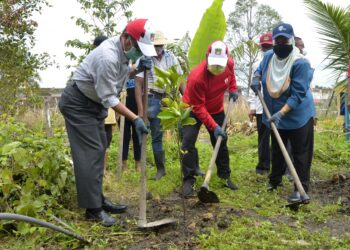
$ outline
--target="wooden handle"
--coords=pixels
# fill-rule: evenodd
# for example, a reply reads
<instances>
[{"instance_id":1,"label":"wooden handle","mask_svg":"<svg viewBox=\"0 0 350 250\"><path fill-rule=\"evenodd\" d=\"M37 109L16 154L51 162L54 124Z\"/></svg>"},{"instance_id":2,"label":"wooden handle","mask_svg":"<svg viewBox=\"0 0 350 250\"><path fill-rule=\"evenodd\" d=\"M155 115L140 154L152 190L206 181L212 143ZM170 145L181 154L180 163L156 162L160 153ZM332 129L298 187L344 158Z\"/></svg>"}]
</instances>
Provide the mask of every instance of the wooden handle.
<instances>
[{"instance_id":1,"label":"wooden handle","mask_svg":"<svg viewBox=\"0 0 350 250\"><path fill-rule=\"evenodd\" d=\"M207 170L204 182L202 186L208 188L208 184L210 180L212 173L213 168L215 163L220 146L223 139L222 136L219 136L216 142L214 150L209 164L208 170ZM233 100L231 99L229 103L224 121L222 127L223 130L225 130L233 104Z\"/></svg>"},{"instance_id":2,"label":"wooden handle","mask_svg":"<svg viewBox=\"0 0 350 250\"><path fill-rule=\"evenodd\" d=\"M298 190L301 196L305 196L306 193L301 183L297 173L288 153L282 140L280 136L277 128L274 122L271 122L271 127L275 135L277 141L284 157L290 172L292 176ZM268 119L270 119L271 115L260 91L258 91L258 96L262 104L265 113Z\"/></svg>"},{"instance_id":3,"label":"wooden handle","mask_svg":"<svg viewBox=\"0 0 350 250\"><path fill-rule=\"evenodd\" d=\"M147 134L143 133L145 134L142 134L141 157L141 168L140 189L139 211L139 216L138 225L141 226L147 224L146 211L146 190L147 186L146 179L146 167L147 145ZM143 117L142 117L145 124L147 125L148 99L148 70L144 71L144 76L143 97Z\"/></svg>"}]
</instances>

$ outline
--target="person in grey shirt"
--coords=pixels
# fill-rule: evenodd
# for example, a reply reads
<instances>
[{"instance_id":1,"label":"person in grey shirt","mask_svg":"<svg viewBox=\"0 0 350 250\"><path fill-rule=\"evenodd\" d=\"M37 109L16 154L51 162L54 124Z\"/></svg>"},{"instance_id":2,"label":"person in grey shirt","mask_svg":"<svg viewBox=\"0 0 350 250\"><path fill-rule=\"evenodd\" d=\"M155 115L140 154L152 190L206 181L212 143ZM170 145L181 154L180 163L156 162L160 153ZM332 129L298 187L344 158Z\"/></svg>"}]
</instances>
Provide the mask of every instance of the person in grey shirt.
<instances>
[{"instance_id":1,"label":"person in grey shirt","mask_svg":"<svg viewBox=\"0 0 350 250\"><path fill-rule=\"evenodd\" d=\"M117 221L108 213L124 213L128 206L114 204L103 195L102 186L104 167L104 157L107 145L106 135L104 129L104 120L107 115L107 109L111 108L133 122L140 141L143 133L148 133L148 130L142 119L127 108L120 101L118 97L130 74L140 72L153 67L150 57L156 55L153 41L154 33L147 19L137 19L128 23L120 36L107 39L98 47L90 52L77 69L72 78L73 84L66 87L61 97L59 104L60 111L64 117L72 154L76 182L78 206L86 209L85 218L89 220L99 221L105 226L112 226ZM129 61L141 57L136 68L129 67Z\"/></svg>"}]
</instances>

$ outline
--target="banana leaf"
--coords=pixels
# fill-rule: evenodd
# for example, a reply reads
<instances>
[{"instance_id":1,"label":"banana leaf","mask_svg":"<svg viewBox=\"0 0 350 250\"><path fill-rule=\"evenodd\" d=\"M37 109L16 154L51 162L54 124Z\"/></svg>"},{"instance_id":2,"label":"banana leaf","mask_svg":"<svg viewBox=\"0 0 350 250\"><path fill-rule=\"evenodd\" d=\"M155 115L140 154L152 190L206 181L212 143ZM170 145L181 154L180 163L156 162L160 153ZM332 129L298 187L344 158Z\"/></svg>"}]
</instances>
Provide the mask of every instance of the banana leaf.
<instances>
[{"instance_id":1,"label":"banana leaf","mask_svg":"<svg viewBox=\"0 0 350 250\"><path fill-rule=\"evenodd\" d=\"M202 18L198 29L197 30L190 47L188 56L189 60L190 69L192 69L197 65L203 60L205 59L207 49L209 45L213 42L217 40L223 40L226 32L226 19L222 9L223 4L224 0L214 0L211 6L207 9Z\"/></svg>"}]
</instances>

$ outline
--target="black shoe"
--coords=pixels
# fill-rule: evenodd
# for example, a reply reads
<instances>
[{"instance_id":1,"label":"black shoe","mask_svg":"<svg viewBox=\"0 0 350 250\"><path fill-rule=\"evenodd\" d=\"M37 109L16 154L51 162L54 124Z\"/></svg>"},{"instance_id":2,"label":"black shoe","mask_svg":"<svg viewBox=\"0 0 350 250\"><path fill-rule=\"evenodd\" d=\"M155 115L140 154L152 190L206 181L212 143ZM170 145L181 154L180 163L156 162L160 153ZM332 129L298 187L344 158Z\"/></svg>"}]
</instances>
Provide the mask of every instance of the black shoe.
<instances>
[{"instance_id":1,"label":"black shoe","mask_svg":"<svg viewBox=\"0 0 350 250\"><path fill-rule=\"evenodd\" d=\"M199 168L196 168L195 171L194 175L197 176L204 177L205 175L204 171L203 173Z\"/></svg>"},{"instance_id":2,"label":"black shoe","mask_svg":"<svg viewBox=\"0 0 350 250\"><path fill-rule=\"evenodd\" d=\"M269 182L267 186L267 191L271 192L271 191L275 190L279 187L282 187L283 185L281 183L276 185L274 185Z\"/></svg>"},{"instance_id":3,"label":"black shoe","mask_svg":"<svg viewBox=\"0 0 350 250\"><path fill-rule=\"evenodd\" d=\"M183 186L182 195L183 193L184 198L190 198L194 196L195 194L195 192L193 188L194 180L189 179L191 180L185 180Z\"/></svg>"},{"instance_id":4,"label":"black shoe","mask_svg":"<svg viewBox=\"0 0 350 250\"><path fill-rule=\"evenodd\" d=\"M111 213L116 214L124 213L126 211L127 207L126 205L118 205L113 203L109 200L106 198L105 197L102 203L102 209L106 211Z\"/></svg>"},{"instance_id":5,"label":"black shoe","mask_svg":"<svg viewBox=\"0 0 350 250\"><path fill-rule=\"evenodd\" d=\"M255 172L257 173L255 174L264 175L269 173L269 170L264 169L256 168Z\"/></svg>"},{"instance_id":6,"label":"black shoe","mask_svg":"<svg viewBox=\"0 0 350 250\"><path fill-rule=\"evenodd\" d=\"M288 202L291 203L296 203L301 201L300 193L298 191L294 191L288 198Z\"/></svg>"},{"instance_id":7,"label":"black shoe","mask_svg":"<svg viewBox=\"0 0 350 250\"><path fill-rule=\"evenodd\" d=\"M232 181L229 177L227 180L226 178L226 186L232 190L237 190L238 188Z\"/></svg>"},{"instance_id":8,"label":"black shoe","mask_svg":"<svg viewBox=\"0 0 350 250\"><path fill-rule=\"evenodd\" d=\"M87 209L85 214L85 218L88 220L101 222L102 225L106 227L112 226L117 220L109 215L108 213L103 210L97 211L97 212L93 210Z\"/></svg>"}]
</instances>

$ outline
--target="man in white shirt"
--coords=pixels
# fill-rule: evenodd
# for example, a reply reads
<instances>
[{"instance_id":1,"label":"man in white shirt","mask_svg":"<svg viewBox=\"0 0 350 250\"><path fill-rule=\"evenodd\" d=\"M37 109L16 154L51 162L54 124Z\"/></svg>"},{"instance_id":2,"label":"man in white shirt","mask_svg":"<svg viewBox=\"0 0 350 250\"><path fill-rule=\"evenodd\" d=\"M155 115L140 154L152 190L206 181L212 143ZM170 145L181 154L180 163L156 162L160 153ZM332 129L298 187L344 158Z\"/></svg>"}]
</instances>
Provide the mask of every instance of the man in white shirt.
<instances>
[{"instance_id":1,"label":"man in white shirt","mask_svg":"<svg viewBox=\"0 0 350 250\"><path fill-rule=\"evenodd\" d=\"M262 121L263 108L258 96L251 90L248 101L250 109L249 117L252 122L254 115L256 118L257 127L258 135L258 157L259 161L256 167L256 173L262 175L268 173L270 170L270 129L263 124ZM261 36L259 44L261 48L263 54L269 50L273 48L272 33L266 33ZM254 72L256 67L254 67L253 72Z\"/></svg>"}]
</instances>

